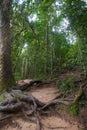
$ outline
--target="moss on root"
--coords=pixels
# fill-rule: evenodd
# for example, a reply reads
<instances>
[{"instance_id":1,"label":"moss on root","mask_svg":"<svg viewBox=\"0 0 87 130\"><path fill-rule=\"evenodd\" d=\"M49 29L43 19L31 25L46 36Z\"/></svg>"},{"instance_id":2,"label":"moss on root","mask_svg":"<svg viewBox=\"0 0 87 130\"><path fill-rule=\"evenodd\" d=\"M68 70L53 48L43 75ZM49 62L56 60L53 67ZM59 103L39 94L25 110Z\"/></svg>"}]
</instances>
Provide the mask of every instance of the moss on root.
<instances>
[{"instance_id":1,"label":"moss on root","mask_svg":"<svg viewBox=\"0 0 87 130\"><path fill-rule=\"evenodd\" d=\"M71 102L67 109L68 113L75 115L74 116L78 115L78 104L72 103Z\"/></svg>"},{"instance_id":2,"label":"moss on root","mask_svg":"<svg viewBox=\"0 0 87 130\"><path fill-rule=\"evenodd\" d=\"M75 97L73 102L69 104L68 108L67 106L67 111L74 115L78 115L79 106L79 102L82 96L83 96L83 92L81 88L78 90L78 91L77 95Z\"/></svg>"}]
</instances>

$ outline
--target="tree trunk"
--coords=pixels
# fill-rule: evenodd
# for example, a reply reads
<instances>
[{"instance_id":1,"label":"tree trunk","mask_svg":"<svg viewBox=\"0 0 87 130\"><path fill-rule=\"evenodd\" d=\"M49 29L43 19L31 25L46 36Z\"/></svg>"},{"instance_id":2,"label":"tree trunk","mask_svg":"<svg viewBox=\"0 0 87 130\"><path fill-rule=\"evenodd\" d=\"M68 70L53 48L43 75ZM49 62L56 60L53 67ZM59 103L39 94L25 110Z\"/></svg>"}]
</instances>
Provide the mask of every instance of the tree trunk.
<instances>
[{"instance_id":1,"label":"tree trunk","mask_svg":"<svg viewBox=\"0 0 87 130\"><path fill-rule=\"evenodd\" d=\"M10 11L10 0L3 0L0 4L0 91L4 89L8 89L7 88L12 86L14 82L14 79L12 74L11 61L11 49L10 34L10 17L9 19Z\"/></svg>"},{"instance_id":2,"label":"tree trunk","mask_svg":"<svg viewBox=\"0 0 87 130\"><path fill-rule=\"evenodd\" d=\"M48 62L49 58L49 53L48 55L49 51L49 34L47 33L49 33L48 29L49 31L48 22L48 18L46 18L46 40L45 38L46 46L46 64L45 67L47 76L49 72L49 60Z\"/></svg>"}]
</instances>

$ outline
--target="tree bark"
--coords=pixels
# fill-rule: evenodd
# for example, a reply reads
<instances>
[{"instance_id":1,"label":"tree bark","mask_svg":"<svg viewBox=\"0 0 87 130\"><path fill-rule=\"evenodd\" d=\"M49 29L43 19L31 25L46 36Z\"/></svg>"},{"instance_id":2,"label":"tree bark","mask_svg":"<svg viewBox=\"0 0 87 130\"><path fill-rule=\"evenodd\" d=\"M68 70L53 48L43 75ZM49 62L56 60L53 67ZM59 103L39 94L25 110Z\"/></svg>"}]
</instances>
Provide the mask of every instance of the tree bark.
<instances>
[{"instance_id":1,"label":"tree bark","mask_svg":"<svg viewBox=\"0 0 87 130\"><path fill-rule=\"evenodd\" d=\"M11 61L11 49L10 34L10 0L3 0L0 4L0 90L2 90L12 86L14 82L14 79L12 74Z\"/></svg>"}]
</instances>

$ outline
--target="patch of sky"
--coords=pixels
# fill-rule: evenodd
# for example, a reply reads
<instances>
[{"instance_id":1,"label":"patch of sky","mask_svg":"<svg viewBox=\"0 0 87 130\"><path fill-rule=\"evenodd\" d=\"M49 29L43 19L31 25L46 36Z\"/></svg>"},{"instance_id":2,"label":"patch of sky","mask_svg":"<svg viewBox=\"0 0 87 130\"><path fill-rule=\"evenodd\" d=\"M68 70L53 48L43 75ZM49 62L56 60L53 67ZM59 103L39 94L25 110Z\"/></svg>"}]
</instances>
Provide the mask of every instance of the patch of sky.
<instances>
[{"instance_id":1,"label":"patch of sky","mask_svg":"<svg viewBox=\"0 0 87 130\"><path fill-rule=\"evenodd\" d=\"M28 17L29 22L33 22L36 21L37 17L37 15L36 14L32 14L29 16Z\"/></svg>"},{"instance_id":2,"label":"patch of sky","mask_svg":"<svg viewBox=\"0 0 87 130\"><path fill-rule=\"evenodd\" d=\"M22 54L28 46L28 45L29 44L25 43L22 49Z\"/></svg>"}]
</instances>

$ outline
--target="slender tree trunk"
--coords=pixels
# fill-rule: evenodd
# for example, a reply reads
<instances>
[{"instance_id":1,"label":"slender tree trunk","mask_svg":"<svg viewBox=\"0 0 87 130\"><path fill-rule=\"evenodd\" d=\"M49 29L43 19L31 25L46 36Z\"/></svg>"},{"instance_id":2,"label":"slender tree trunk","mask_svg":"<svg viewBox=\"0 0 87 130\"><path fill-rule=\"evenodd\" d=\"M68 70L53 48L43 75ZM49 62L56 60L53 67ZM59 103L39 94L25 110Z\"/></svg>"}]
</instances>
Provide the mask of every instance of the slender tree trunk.
<instances>
[{"instance_id":1,"label":"slender tree trunk","mask_svg":"<svg viewBox=\"0 0 87 130\"><path fill-rule=\"evenodd\" d=\"M0 90L2 90L12 86L14 82L14 77L13 79L11 64L11 49L10 34L10 20L9 16L10 12L10 0L2 0L4 1L0 2Z\"/></svg>"},{"instance_id":2,"label":"slender tree trunk","mask_svg":"<svg viewBox=\"0 0 87 130\"><path fill-rule=\"evenodd\" d=\"M49 50L49 42L48 29L48 18L46 18L46 40L45 38L46 42L45 40L46 44L46 64L45 68L46 70L46 74L48 74L49 70L49 63L48 62L49 58L48 54Z\"/></svg>"},{"instance_id":3,"label":"slender tree trunk","mask_svg":"<svg viewBox=\"0 0 87 130\"><path fill-rule=\"evenodd\" d=\"M23 58L22 67L22 77L23 79L27 78L28 74L28 58L26 57Z\"/></svg>"},{"instance_id":4,"label":"slender tree trunk","mask_svg":"<svg viewBox=\"0 0 87 130\"><path fill-rule=\"evenodd\" d=\"M53 45L51 45L51 76L53 73Z\"/></svg>"}]
</instances>

